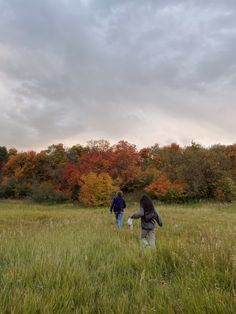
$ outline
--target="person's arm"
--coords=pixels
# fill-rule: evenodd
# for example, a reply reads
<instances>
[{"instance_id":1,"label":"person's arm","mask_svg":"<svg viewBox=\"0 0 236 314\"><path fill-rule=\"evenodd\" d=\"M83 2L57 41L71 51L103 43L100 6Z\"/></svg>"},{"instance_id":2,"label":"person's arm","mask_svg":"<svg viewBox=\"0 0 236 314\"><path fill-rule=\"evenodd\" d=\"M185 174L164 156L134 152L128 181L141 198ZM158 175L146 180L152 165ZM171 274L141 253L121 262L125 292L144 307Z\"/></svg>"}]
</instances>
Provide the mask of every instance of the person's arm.
<instances>
[{"instance_id":1,"label":"person's arm","mask_svg":"<svg viewBox=\"0 0 236 314\"><path fill-rule=\"evenodd\" d=\"M140 208L140 210L132 215L130 218L134 219L138 219L144 216L144 212L143 208Z\"/></svg>"},{"instance_id":2,"label":"person's arm","mask_svg":"<svg viewBox=\"0 0 236 314\"><path fill-rule=\"evenodd\" d=\"M115 203L115 198L113 198L110 208L110 212L112 213Z\"/></svg>"},{"instance_id":3,"label":"person's arm","mask_svg":"<svg viewBox=\"0 0 236 314\"><path fill-rule=\"evenodd\" d=\"M162 219L159 212L155 209L156 215L156 219L155 219L160 227L164 226L163 225Z\"/></svg>"},{"instance_id":4,"label":"person's arm","mask_svg":"<svg viewBox=\"0 0 236 314\"><path fill-rule=\"evenodd\" d=\"M123 198L123 203L125 209L126 207L126 203L124 199Z\"/></svg>"}]
</instances>

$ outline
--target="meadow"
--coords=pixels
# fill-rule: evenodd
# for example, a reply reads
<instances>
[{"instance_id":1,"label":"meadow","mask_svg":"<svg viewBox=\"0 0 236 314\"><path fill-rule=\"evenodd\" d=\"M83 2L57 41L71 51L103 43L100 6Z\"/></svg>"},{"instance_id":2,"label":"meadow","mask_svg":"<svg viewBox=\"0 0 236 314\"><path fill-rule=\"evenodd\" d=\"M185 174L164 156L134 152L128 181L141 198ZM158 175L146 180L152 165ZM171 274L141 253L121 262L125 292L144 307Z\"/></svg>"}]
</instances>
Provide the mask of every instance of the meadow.
<instances>
[{"instance_id":1,"label":"meadow","mask_svg":"<svg viewBox=\"0 0 236 314\"><path fill-rule=\"evenodd\" d=\"M109 214L107 208L79 208L71 204L57 205L44 205L15 201L0 201L0 313L120 313L236 313L236 204L203 203L188 205L158 205L165 227L156 229L157 243L156 249L141 249L139 241L139 221L135 221L133 233L126 224L120 233L115 228L113 216ZM137 204L132 203L126 212L125 221L133 211L138 209Z\"/></svg>"}]
</instances>

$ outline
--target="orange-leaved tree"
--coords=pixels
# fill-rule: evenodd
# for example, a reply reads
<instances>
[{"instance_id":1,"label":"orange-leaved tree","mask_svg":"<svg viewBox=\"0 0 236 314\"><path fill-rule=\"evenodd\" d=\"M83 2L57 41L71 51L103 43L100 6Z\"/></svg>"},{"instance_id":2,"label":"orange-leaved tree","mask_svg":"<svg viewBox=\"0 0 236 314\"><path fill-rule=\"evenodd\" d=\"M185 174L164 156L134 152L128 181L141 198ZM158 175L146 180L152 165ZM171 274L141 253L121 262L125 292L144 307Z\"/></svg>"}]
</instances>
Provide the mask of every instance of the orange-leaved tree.
<instances>
[{"instance_id":1,"label":"orange-leaved tree","mask_svg":"<svg viewBox=\"0 0 236 314\"><path fill-rule=\"evenodd\" d=\"M134 190L136 185L138 181L138 177L141 171L141 167L140 156L135 146L125 141L121 141L112 147L113 152L112 157L112 165L111 169L109 173L112 178L116 180L116 182L120 183L122 189L127 190Z\"/></svg>"},{"instance_id":2,"label":"orange-leaved tree","mask_svg":"<svg viewBox=\"0 0 236 314\"><path fill-rule=\"evenodd\" d=\"M62 170L59 176L59 182L60 190L64 192L67 196L67 197L75 200L76 198L77 200L77 196L79 189L79 183L81 175L81 174L78 169L78 168L74 163L70 162L68 162Z\"/></svg>"},{"instance_id":3,"label":"orange-leaved tree","mask_svg":"<svg viewBox=\"0 0 236 314\"><path fill-rule=\"evenodd\" d=\"M33 176L35 167L34 162L34 158L35 160L36 153L32 151L28 151L30 152L22 152L15 155L11 155L8 160L4 166L3 170L4 176L13 176L17 182L24 181L22 182L27 182L31 181Z\"/></svg>"},{"instance_id":4,"label":"orange-leaved tree","mask_svg":"<svg viewBox=\"0 0 236 314\"><path fill-rule=\"evenodd\" d=\"M98 174L101 173L106 172L108 173L111 166L112 153L111 150L105 151L91 150L91 151L81 156L78 163L80 172L84 174L89 174L87 173L93 172Z\"/></svg>"},{"instance_id":5,"label":"orange-leaved tree","mask_svg":"<svg viewBox=\"0 0 236 314\"><path fill-rule=\"evenodd\" d=\"M163 174L158 178L156 179L152 182L145 188L145 192L149 193L151 196L157 199L165 201L178 201L182 200L185 196L184 182L176 181L172 183L168 178L168 177Z\"/></svg>"}]
</instances>

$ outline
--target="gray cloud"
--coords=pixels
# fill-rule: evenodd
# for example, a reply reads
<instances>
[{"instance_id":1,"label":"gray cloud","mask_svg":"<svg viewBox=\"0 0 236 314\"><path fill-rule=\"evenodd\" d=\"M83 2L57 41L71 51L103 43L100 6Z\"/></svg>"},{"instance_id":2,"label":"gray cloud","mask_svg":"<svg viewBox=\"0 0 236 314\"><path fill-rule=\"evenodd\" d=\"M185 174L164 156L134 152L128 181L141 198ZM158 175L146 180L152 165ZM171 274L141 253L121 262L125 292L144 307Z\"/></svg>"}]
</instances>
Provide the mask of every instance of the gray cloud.
<instances>
[{"instance_id":1,"label":"gray cloud","mask_svg":"<svg viewBox=\"0 0 236 314\"><path fill-rule=\"evenodd\" d=\"M174 141L184 144L193 139L207 145L221 141L227 143L235 141L236 128L234 121L235 112L236 46L236 1L180 1L174 0L164 1L103 1L47 0L34 1L0 0L0 126L0 145L15 146L22 149L44 147L50 143L61 142L71 144L101 137L114 141L124 138L141 146L150 145L156 142L164 144Z\"/></svg>"}]
</instances>

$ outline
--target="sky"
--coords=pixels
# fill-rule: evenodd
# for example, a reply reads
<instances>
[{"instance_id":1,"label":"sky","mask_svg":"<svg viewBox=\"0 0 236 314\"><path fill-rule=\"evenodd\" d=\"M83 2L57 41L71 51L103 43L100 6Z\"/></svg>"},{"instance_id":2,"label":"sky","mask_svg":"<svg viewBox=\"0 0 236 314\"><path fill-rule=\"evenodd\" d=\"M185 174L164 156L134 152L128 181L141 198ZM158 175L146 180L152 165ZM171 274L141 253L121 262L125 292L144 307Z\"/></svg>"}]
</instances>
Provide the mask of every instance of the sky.
<instances>
[{"instance_id":1,"label":"sky","mask_svg":"<svg viewBox=\"0 0 236 314\"><path fill-rule=\"evenodd\" d=\"M45 148L52 144L63 143L67 146L85 143L90 140L106 139L112 143L125 139L140 148L158 144L162 146L175 142L184 146L194 141L203 145L208 146L219 143L226 144L236 143L236 0L230 0L88 0L0 0L0 146L14 147L24 150Z\"/></svg>"}]
</instances>

